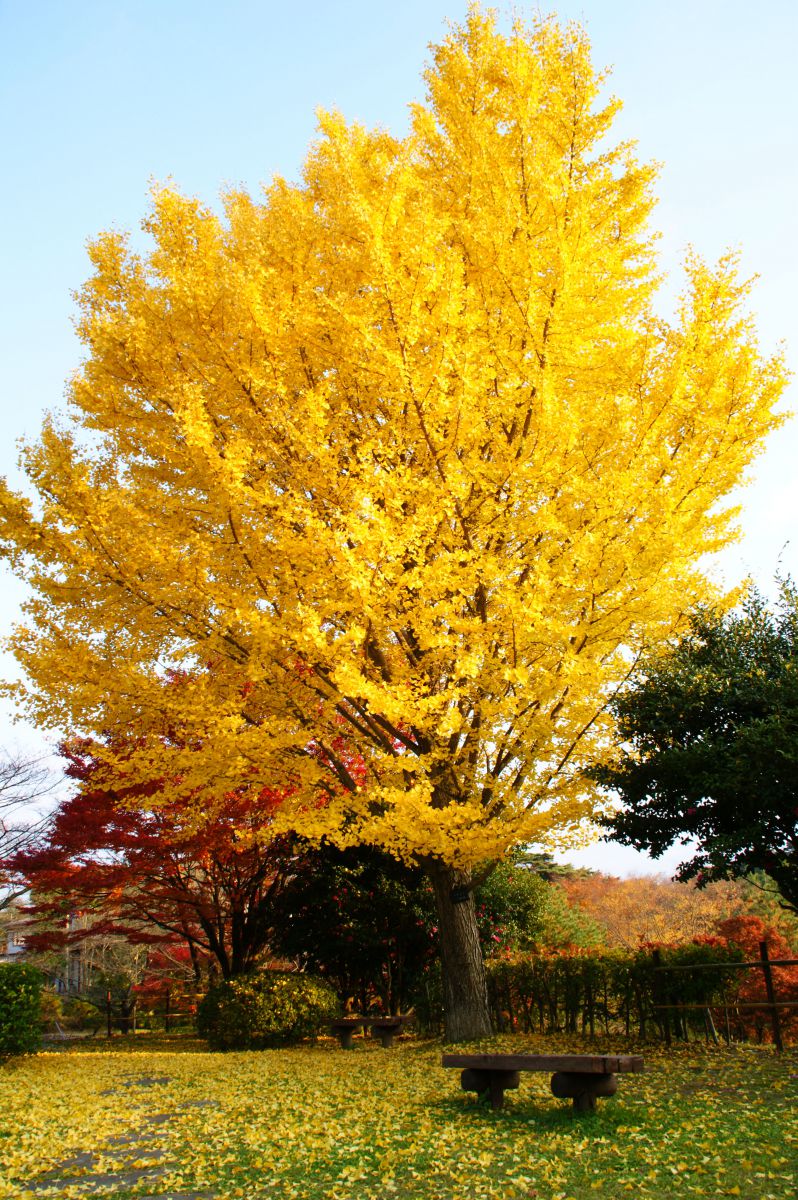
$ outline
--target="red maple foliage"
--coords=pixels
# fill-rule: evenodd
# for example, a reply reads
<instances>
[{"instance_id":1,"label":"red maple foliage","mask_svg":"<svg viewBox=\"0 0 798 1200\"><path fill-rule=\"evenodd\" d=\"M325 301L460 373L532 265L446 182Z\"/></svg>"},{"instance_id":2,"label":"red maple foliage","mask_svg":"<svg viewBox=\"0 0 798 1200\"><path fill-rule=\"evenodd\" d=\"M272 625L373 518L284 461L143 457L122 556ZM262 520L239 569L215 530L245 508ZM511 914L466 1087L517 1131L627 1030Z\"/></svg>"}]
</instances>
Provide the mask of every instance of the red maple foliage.
<instances>
[{"instance_id":1,"label":"red maple foliage","mask_svg":"<svg viewBox=\"0 0 798 1200\"><path fill-rule=\"evenodd\" d=\"M725 941L742 948L746 961L753 963L760 961L760 944L766 943L768 956L771 961L795 960L796 956L785 938L774 928L755 915L744 915L729 918L718 923L717 932ZM746 1005L766 1004L768 998L764 973L760 967L741 968L737 994L737 1003ZM775 998L780 1002L798 1003L798 964L789 966L772 966L772 976ZM771 1017L768 1008L737 1009L738 1022L742 1024L747 1036L754 1036L759 1041L771 1039ZM783 1030L794 1032L797 1024L794 1008L779 1008L779 1019Z\"/></svg>"},{"instance_id":2,"label":"red maple foliage","mask_svg":"<svg viewBox=\"0 0 798 1200\"><path fill-rule=\"evenodd\" d=\"M100 784L100 765L88 742L72 741L60 747L67 762L66 775L77 784L75 792L61 803L39 844L14 856L7 865L31 890L35 898L32 912L48 920L30 942L42 949L73 943L98 934L123 935L133 942L156 945L182 943L188 950L197 976L204 961L214 963L225 979L249 970L270 942L273 900L293 870L290 840L270 838L270 822L286 790L243 787L225 794L214 812L200 820L190 794L178 799L159 796L159 782L131 787ZM66 918L78 911L84 919L71 929Z\"/></svg>"}]
</instances>

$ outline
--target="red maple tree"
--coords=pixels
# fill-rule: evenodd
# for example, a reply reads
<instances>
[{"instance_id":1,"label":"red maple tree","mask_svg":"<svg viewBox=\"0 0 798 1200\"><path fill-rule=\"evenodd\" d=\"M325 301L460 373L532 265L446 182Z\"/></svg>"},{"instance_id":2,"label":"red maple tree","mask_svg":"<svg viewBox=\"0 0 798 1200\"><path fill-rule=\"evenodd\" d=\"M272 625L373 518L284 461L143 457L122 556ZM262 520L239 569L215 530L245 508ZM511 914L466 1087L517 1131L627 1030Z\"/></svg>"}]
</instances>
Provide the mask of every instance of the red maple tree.
<instances>
[{"instance_id":1,"label":"red maple tree","mask_svg":"<svg viewBox=\"0 0 798 1200\"><path fill-rule=\"evenodd\" d=\"M39 843L13 856L6 864L33 893L32 913L43 918L40 931L29 940L40 949L72 944L99 934L124 935L129 941L155 945L182 943L187 947L198 979L203 963L212 963L225 979L248 971L268 946L272 929L272 902L292 873L291 843L288 838L272 839L270 820L287 792L283 789L241 787L224 795L213 812L198 814L191 794L176 798L172 787L165 799L158 780L139 786L107 785L90 742L71 741L60 748L67 762L65 774L77 784L74 792L60 804ZM77 927L66 919L77 912L83 916Z\"/></svg>"},{"instance_id":2,"label":"red maple tree","mask_svg":"<svg viewBox=\"0 0 798 1200\"><path fill-rule=\"evenodd\" d=\"M742 915L718 922L717 931L724 940L737 946L743 951L746 961L754 963L760 960L760 945L765 942L770 962L791 961L797 965L771 967L775 1000L791 1005L798 1003L798 963L789 943L781 933L756 915ZM766 1006L768 999L764 971L753 967L741 971L736 998L740 1005L762 1005L762 1009L744 1008L737 1010L737 1019L748 1037L754 1036L758 1042L771 1037L771 1015ZM798 1024L795 1007L778 1008L781 1030L794 1036Z\"/></svg>"}]
</instances>

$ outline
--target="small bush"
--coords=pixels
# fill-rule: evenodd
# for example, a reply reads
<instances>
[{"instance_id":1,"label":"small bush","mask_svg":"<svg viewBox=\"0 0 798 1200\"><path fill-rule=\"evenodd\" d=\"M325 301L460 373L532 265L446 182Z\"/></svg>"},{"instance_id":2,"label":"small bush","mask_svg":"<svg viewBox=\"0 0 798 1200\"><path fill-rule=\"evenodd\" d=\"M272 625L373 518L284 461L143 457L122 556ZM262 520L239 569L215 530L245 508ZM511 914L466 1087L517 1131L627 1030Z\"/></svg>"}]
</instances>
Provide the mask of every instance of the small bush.
<instances>
[{"instance_id":1,"label":"small bush","mask_svg":"<svg viewBox=\"0 0 798 1200\"><path fill-rule=\"evenodd\" d=\"M34 1052L38 1049L40 1037L40 1016L42 977L37 969L27 964L0 964L0 1061L14 1055Z\"/></svg>"},{"instance_id":2,"label":"small bush","mask_svg":"<svg viewBox=\"0 0 798 1200\"><path fill-rule=\"evenodd\" d=\"M44 987L40 995L39 1018L40 1025L44 1032L63 1023L63 1004L62 999L52 987Z\"/></svg>"},{"instance_id":3,"label":"small bush","mask_svg":"<svg viewBox=\"0 0 798 1200\"><path fill-rule=\"evenodd\" d=\"M284 972L268 971L239 977L220 983L211 989L200 1004L197 1016L197 1026L200 1036L206 1038L212 1049L256 1049L302 1039L317 1034L322 1026L336 1015L338 1006L336 994L325 982L311 976Z\"/></svg>"},{"instance_id":4,"label":"small bush","mask_svg":"<svg viewBox=\"0 0 798 1200\"><path fill-rule=\"evenodd\" d=\"M70 997L63 1000L63 1015L60 1023L65 1029L95 1032L105 1024L105 1014L95 1005L76 997Z\"/></svg>"}]
</instances>

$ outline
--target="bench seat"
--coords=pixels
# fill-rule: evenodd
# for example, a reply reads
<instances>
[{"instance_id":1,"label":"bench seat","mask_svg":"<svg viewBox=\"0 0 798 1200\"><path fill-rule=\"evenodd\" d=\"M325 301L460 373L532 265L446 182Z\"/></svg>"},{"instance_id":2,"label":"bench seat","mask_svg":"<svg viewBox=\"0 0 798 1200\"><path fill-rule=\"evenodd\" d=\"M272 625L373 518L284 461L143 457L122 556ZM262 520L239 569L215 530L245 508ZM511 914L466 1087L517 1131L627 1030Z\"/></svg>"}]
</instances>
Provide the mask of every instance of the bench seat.
<instances>
[{"instance_id":1,"label":"bench seat","mask_svg":"<svg viewBox=\"0 0 798 1200\"><path fill-rule=\"evenodd\" d=\"M390 1048L393 1044L394 1036L413 1020L412 1014L404 1015L372 1017L349 1017L337 1018L330 1023L330 1029L339 1039L342 1048L348 1049L353 1047L353 1035L361 1029L370 1029L373 1035L379 1037L381 1044L384 1048Z\"/></svg>"},{"instance_id":2,"label":"bench seat","mask_svg":"<svg viewBox=\"0 0 798 1200\"><path fill-rule=\"evenodd\" d=\"M613 1095L617 1089L617 1073L644 1071L643 1057L635 1055L584 1055L570 1054L554 1055L520 1054L495 1055L487 1054L447 1054L442 1057L442 1065L447 1068L462 1067L461 1088L488 1096L494 1109L502 1108L505 1090L519 1087L521 1071L552 1071L551 1090L557 1098L572 1098L574 1109L578 1111L595 1111L597 1097Z\"/></svg>"}]
</instances>

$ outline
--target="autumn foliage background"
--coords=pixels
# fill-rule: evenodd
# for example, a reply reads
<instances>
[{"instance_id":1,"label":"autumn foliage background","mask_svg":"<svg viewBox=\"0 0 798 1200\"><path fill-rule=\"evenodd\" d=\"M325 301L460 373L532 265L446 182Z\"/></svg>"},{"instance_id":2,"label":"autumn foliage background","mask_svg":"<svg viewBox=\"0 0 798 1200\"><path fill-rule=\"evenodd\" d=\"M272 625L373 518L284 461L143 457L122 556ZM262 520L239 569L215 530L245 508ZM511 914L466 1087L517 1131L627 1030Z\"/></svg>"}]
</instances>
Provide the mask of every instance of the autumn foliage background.
<instances>
[{"instance_id":1,"label":"autumn foliage background","mask_svg":"<svg viewBox=\"0 0 798 1200\"><path fill-rule=\"evenodd\" d=\"M435 896L449 1037L479 1036L490 1029L472 896L480 874L519 843L572 843L596 811L597 797L583 770L607 752L613 731L607 703L642 654L677 634L690 605L713 594L699 563L735 537L732 493L771 429L786 378L782 358L761 356L733 254L711 267L690 254L674 320L659 314L653 169L611 133L619 102L604 102L584 31L543 18L501 34L494 18L475 7L431 52L425 103L413 105L406 138L324 114L297 185L276 178L259 202L238 191L225 195L223 217L171 187L155 187L142 253L117 232L101 235L90 248L94 272L78 297L85 359L70 386L66 415L53 416L22 456L35 501L4 487L0 501L4 553L33 591L11 645L31 684L12 688L37 722L92 738L95 757L134 785L161 779L165 798L190 795L205 818L242 785L284 789L269 828L344 847L371 845L426 870ZM180 674L180 687L163 687L167 672Z\"/></svg>"}]
</instances>

